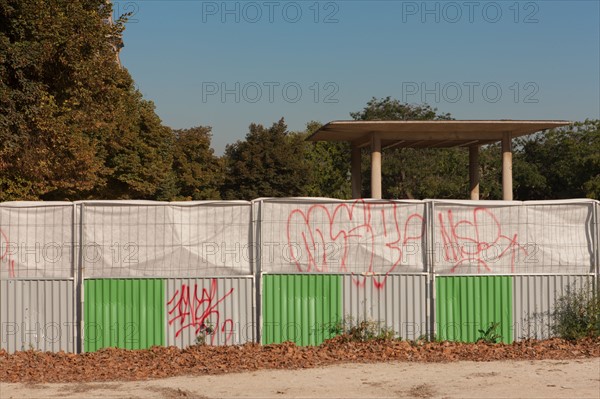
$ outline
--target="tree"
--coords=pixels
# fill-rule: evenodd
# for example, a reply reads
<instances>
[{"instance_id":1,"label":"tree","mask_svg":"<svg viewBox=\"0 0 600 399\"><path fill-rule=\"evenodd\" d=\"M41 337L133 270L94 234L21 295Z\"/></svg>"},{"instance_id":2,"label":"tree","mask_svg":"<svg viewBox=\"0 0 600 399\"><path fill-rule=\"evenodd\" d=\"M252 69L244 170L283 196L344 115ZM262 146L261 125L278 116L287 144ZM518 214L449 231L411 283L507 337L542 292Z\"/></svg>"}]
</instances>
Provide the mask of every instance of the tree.
<instances>
[{"instance_id":1,"label":"tree","mask_svg":"<svg viewBox=\"0 0 600 399\"><path fill-rule=\"evenodd\" d=\"M173 140L171 130L162 125L151 102L145 101L136 89L129 73L116 62L115 49L119 48L125 20L121 18L114 24L107 24L113 9L104 0L73 1L51 0L0 0L0 141L0 201L20 199L69 200L89 198L153 198L170 196L173 178L171 149Z\"/></svg>"},{"instance_id":2,"label":"tree","mask_svg":"<svg viewBox=\"0 0 600 399\"><path fill-rule=\"evenodd\" d=\"M211 200L220 199L220 187L224 181L222 160L214 155L214 150L210 147L212 134L210 127L199 126L193 128L174 131L175 137L174 158L173 167L176 174L178 193L180 199L195 200Z\"/></svg>"},{"instance_id":3,"label":"tree","mask_svg":"<svg viewBox=\"0 0 600 399\"><path fill-rule=\"evenodd\" d=\"M351 198L350 163L350 145L345 142L330 142L320 141L318 142L306 142L305 156L310 166L310 177L306 189L307 195L317 197L325 197L345 199ZM304 135L305 139L315 132L322 126L319 122L312 121L308 123Z\"/></svg>"},{"instance_id":4,"label":"tree","mask_svg":"<svg viewBox=\"0 0 600 399\"><path fill-rule=\"evenodd\" d=\"M361 111L349 113L354 120L451 120L453 119L449 113L441 114L437 113L437 109L427 104L417 105L403 103L388 96L388 97L380 99L373 97Z\"/></svg>"},{"instance_id":5,"label":"tree","mask_svg":"<svg viewBox=\"0 0 600 399\"><path fill-rule=\"evenodd\" d=\"M153 103L142 99L138 92L121 103L126 110L113 125L112 129L103 138L103 146L106 151L104 162L110 173L106 176L106 184L96 188L91 192L91 196L105 198L140 199L169 199L176 194L172 187L174 177L172 169L174 137L170 128L161 125L161 121L155 113Z\"/></svg>"},{"instance_id":6,"label":"tree","mask_svg":"<svg viewBox=\"0 0 600 399\"><path fill-rule=\"evenodd\" d=\"M480 181L481 183L479 188L480 194L480 199L485 200L499 200L503 198L502 185L502 170L501 147L500 142L480 147L479 163ZM521 172L525 172L524 164L518 152L513 152L513 183L516 187Z\"/></svg>"},{"instance_id":7,"label":"tree","mask_svg":"<svg viewBox=\"0 0 600 399\"><path fill-rule=\"evenodd\" d=\"M225 157L226 176L221 195L225 199L244 199L249 200L260 197L277 197L300 196L306 195L306 186L310 178L310 167L304 156L305 141L303 135L289 133L283 119L267 128L259 124L251 124L244 141L239 141L226 147Z\"/></svg>"},{"instance_id":8,"label":"tree","mask_svg":"<svg viewBox=\"0 0 600 399\"><path fill-rule=\"evenodd\" d=\"M75 58L93 58L94 51L103 47L92 37L86 43L86 33L99 30L91 21L90 15L98 13L100 2L93 4L75 4L70 8L57 2L0 0L0 130L0 200L15 199L36 199L42 194L59 190L70 192L81 188L90 190L97 182L102 165L95 156L96 141L77 126L88 118L80 99L88 94L82 66L83 62L75 62ZM75 33L65 36L67 29ZM66 14L57 11L72 11ZM76 32L81 32L81 36L77 37Z\"/></svg>"},{"instance_id":9,"label":"tree","mask_svg":"<svg viewBox=\"0 0 600 399\"><path fill-rule=\"evenodd\" d=\"M586 120L564 128L554 129L544 134L539 134L518 140L516 148L518 154L524 165L516 179L518 183L516 190L518 199L552 199L586 197L600 200L600 120Z\"/></svg>"}]
</instances>

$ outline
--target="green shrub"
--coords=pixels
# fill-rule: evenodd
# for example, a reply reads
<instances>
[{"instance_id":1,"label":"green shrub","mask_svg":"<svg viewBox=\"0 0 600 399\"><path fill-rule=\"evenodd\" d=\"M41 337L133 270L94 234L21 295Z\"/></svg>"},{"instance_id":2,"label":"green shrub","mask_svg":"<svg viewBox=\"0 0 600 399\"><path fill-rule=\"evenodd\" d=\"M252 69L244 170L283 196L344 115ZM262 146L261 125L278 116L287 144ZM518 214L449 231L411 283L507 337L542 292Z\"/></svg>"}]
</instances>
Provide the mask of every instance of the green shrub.
<instances>
[{"instance_id":1,"label":"green shrub","mask_svg":"<svg viewBox=\"0 0 600 399\"><path fill-rule=\"evenodd\" d=\"M491 322L487 329L484 330L479 328L478 332L482 335L478 338L477 342L482 342L494 344L499 342L502 338L500 334L497 333L497 329L501 324L498 322Z\"/></svg>"},{"instance_id":2,"label":"green shrub","mask_svg":"<svg viewBox=\"0 0 600 399\"><path fill-rule=\"evenodd\" d=\"M580 339L586 337L600 337L600 290L598 287L594 288L588 284L578 289L568 288L566 293L558 299L553 311L551 312L552 320L552 324L551 328L554 335L565 339L572 340Z\"/></svg>"}]
</instances>

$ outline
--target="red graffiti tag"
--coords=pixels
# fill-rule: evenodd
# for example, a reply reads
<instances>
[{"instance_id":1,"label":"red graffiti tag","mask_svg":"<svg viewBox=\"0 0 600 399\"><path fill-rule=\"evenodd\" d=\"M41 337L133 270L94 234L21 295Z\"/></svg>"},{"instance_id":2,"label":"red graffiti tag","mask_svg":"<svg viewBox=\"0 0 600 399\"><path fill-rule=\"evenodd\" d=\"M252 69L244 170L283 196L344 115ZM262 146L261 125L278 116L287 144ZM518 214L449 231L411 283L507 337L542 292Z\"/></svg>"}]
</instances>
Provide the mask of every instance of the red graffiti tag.
<instances>
[{"instance_id":1,"label":"red graffiti tag","mask_svg":"<svg viewBox=\"0 0 600 399\"><path fill-rule=\"evenodd\" d=\"M446 214L446 221L442 212L438 213L439 226L443 244L443 252L444 260L455 263L450 272L456 272L457 268L466 264L473 263L477 264L477 270L480 274L482 266L488 272L492 271L489 264L510 255L511 272L515 273L515 259L518 251L522 251L527 256L527 250L519 244L516 233L511 236L503 234L501 224L493 213L489 209L478 207L473 210L472 220L463 219L454 221L452 210L448 210ZM484 230L483 226L488 226Z\"/></svg>"},{"instance_id":2,"label":"red graffiti tag","mask_svg":"<svg viewBox=\"0 0 600 399\"><path fill-rule=\"evenodd\" d=\"M376 253L375 243L377 238L383 237L385 250L390 252L387 263L383 266L385 270L382 278L377 277L373 278L375 288L382 288L388 276L401 264L407 245L413 242L419 242L424 234L423 216L418 213L411 214L402 222L398 213L400 204L392 202L367 203L363 200L357 200L351 204L343 203L338 205L331 211L327 206L319 204L310 206L307 210L295 209L289 214L287 222L287 237L290 257L300 272L347 272L351 249L362 249L368 252L368 258L363 265L355 265L351 272L354 283L359 286L364 286L367 275L374 275L374 257ZM333 245L340 251L334 260L327 248ZM352 227L348 227L349 222Z\"/></svg>"},{"instance_id":3,"label":"red graffiti tag","mask_svg":"<svg viewBox=\"0 0 600 399\"><path fill-rule=\"evenodd\" d=\"M11 259L8 253L9 240L7 235L0 228L0 262L6 258L7 265L8 269L9 277L13 278L16 277L15 270L15 261Z\"/></svg>"},{"instance_id":4,"label":"red graffiti tag","mask_svg":"<svg viewBox=\"0 0 600 399\"><path fill-rule=\"evenodd\" d=\"M225 319L221 325L220 319L220 313L217 309L218 305L231 295L234 290L232 287L225 295L217 299L217 280L212 278L209 290L203 288L200 295L198 285L194 284L193 293L190 287L184 284L174 294L167 303L167 307L171 307L168 312L170 318L168 322L170 326L177 322L178 329L174 337L178 337L182 331L188 328L195 328L195 335L208 330L209 326L208 319L212 317L216 318L216 322L214 325L214 330L211 336L211 343L213 345L216 335L220 332L225 334L225 345L233 334L233 323L232 319Z\"/></svg>"}]
</instances>

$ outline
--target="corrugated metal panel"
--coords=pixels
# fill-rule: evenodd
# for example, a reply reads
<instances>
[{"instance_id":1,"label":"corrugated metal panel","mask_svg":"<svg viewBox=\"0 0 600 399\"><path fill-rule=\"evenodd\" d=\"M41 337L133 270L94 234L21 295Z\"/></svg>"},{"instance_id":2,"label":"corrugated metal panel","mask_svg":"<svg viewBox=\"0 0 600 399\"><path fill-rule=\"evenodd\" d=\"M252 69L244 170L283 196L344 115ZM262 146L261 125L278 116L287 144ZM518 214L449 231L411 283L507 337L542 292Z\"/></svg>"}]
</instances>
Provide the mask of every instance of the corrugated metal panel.
<instances>
[{"instance_id":1,"label":"corrugated metal panel","mask_svg":"<svg viewBox=\"0 0 600 399\"><path fill-rule=\"evenodd\" d=\"M205 326L211 328L214 332L205 336L205 343L213 345L242 344L249 342L254 342L255 333L253 287L253 278L225 278L167 279L165 306L167 322L167 344L177 346L181 348L196 344L196 340Z\"/></svg>"},{"instance_id":2,"label":"corrugated metal panel","mask_svg":"<svg viewBox=\"0 0 600 399\"><path fill-rule=\"evenodd\" d=\"M437 277L436 282L436 311L437 333L439 338L443 339L470 342L475 342L482 334L477 330L481 329L485 330L494 322L501 323L496 332L502 336L502 342L509 343L513 342L512 319L512 276L466 276L464 277Z\"/></svg>"},{"instance_id":3,"label":"corrugated metal panel","mask_svg":"<svg viewBox=\"0 0 600 399\"><path fill-rule=\"evenodd\" d=\"M359 286L351 275L344 275L343 280L343 317L351 317L353 321L367 320L379 322L380 327L392 328L401 338L415 340L421 335L427 333L427 316L426 312L427 300L426 294L427 275L388 275L384 286L378 290L371 281L372 277L368 277L364 285Z\"/></svg>"},{"instance_id":4,"label":"corrugated metal panel","mask_svg":"<svg viewBox=\"0 0 600 399\"><path fill-rule=\"evenodd\" d=\"M304 274L302 275L263 275L263 327L262 340L264 344L277 343L292 341L299 345L318 345L332 336L328 329L342 319L342 304L341 275L326 275Z\"/></svg>"},{"instance_id":5,"label":"corrugated metal panel","mask_svg":"<svg viewBox=\"0 0 600 399\"><path fill-rule=\"evenodd\" d=\"M523 276L514 276L514 340L529 338L547 338L551 336L550 326L551 322L550 313L554 307L556 300L566 293L568 288L577 289L588 283L593 284L594 276L553 275Z\"/></svg>"},{"instance_id":6,"label":"corrugated metal panel","mask_svg":"<svg viewBox=\"0 0 600 399\"><path fill-rule=\"evenodd\" d=\"M165 339L164 281L160 279L94 279L85 281L84 286L85 303L84 308L84 319L85 331L84 350L90 352L106 347L117 347L129 349L139 349L148 348L154 345L164 345Z\"/></svg>"},{"instance_id":7,"label":"corrugated metal panel","mask_svg":"<svg viewBox=\"0 0 600 399\"><path fill-rule=\"evenodd\" d=\"M73 280L0 280L0 347L10 352L32 349L56 352L61 351L74 352L76 347L73 287Z\"/></svg>"}]
</instances>

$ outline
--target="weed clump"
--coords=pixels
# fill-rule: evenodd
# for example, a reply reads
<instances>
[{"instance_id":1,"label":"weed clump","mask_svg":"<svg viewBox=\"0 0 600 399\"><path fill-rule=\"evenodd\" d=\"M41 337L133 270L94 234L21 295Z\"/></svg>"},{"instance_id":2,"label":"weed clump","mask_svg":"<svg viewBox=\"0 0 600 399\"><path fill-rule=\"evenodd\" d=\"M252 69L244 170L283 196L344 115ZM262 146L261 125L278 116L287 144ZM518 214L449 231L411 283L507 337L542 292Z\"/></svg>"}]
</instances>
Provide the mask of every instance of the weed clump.
<instances>
[{"instance_id":1,"label":"weed clump","mask_svg":"<svg viewBox=\"0 0 600 399\"><path fill-rule=\"evenodd\" d=\"M496 332L501 323L497 322L491 322L487 329L479 329L478 332L482 335L478 338L477 342L483 342L491 344L496 344L501 340L502 336Z\"/></svg>"},{"instance_id":2,"label":"weed clump","mask_svg":"<svg viewBox=\"0 0 600 399\"><path fill-rule=\"evenodd\" d=\"M367 342L376 340L383 341L401 340L402 338L397 336L398 334L391 327L383 326L377 322L369 320L363 320L355 321L349 316L343 320L330 327L329 332L330 334L342 337L342 340L348 342Z\"/></svg>"},{"instance_id":3,"label":"weed clump","mask_svg":"<svg viewBox=\"0 0 600 399\"><path fill-rule=\"evenodd\" d=\"M211 322L208 323L203 323L200 328L199 330L199 334L197 336L195 341L195 345L202 346L207 344L207 340L208 336L210 336L214 333L214 329Z\"/></svg>"},{"instance_id":4,"label":"weed clump","mask_svg":"<svg viewBox=\"0 0 600 399\"><path fill-rule=\"evenodd\" d=\"M551 313L552 321L551 330L554 335L569 340L576 340L588 337L600 337L600 287L594 288L591 284L587 284L578 289L568 287L566 293L558 299L554 308Z\"/></svg>"}]
</instances>

